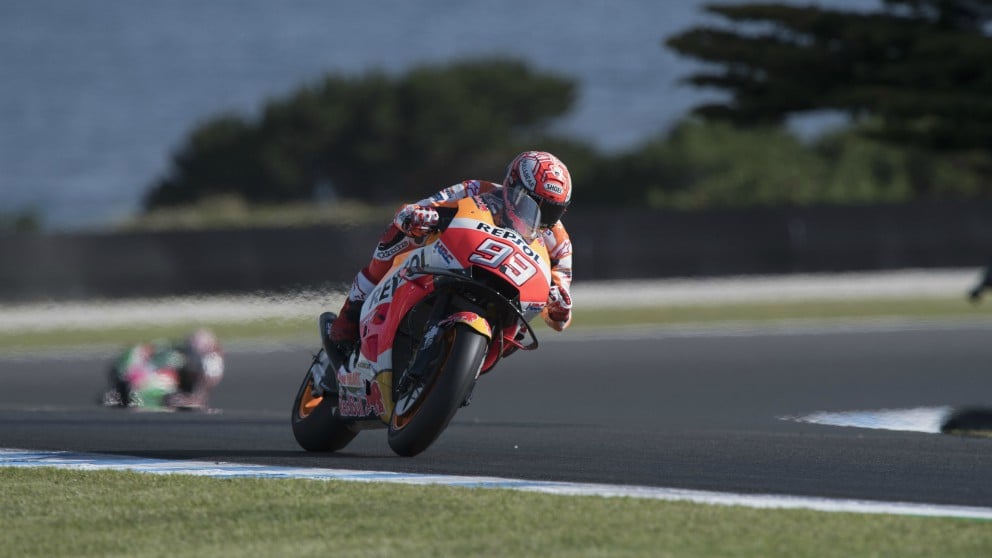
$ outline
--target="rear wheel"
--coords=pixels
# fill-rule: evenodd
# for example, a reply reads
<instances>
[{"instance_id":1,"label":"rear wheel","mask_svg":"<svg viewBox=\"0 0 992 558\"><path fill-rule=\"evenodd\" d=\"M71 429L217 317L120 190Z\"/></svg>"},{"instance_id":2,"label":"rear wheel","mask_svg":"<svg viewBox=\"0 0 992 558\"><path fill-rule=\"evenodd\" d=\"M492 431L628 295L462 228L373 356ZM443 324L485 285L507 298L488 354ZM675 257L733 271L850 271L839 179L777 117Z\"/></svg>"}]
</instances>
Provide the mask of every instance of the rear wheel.
<instances>
[{"instance_id":1,"label":"rear wheel","mask_svg":"<svg viewBox=\"0 0 992 558\"><path fill-rule=\"evenodd\" d=\"M399 384L401 388L398 393L394 393L395 409L389 426L388 441L394 452L403 456L415 456L432 444L447 426L472 389L488 348L488 338L465 325L456 324L438 337L437 343L442 343L436 360L425 367L422 377L411 380L401 378Z\"/></svg>"},{"instance_id":2,"label":"rear wheel","mask_svg":"<svg viewBox=\"0 0 992 558\"><path fill-rule=\"evenodd\" d=\"M351 430L348 424L340 420L337 414L338 395L335 389L327 389L322 396L314 396L314 367L326 367L329 361L322 349L315 358L313 363L305 376L294 401L291 418L294 437L303 449L313 452L329 452L343 449L358 433ZM329 370L327 374L333 374L333 370Z\"/></svg>"}]
</instances>

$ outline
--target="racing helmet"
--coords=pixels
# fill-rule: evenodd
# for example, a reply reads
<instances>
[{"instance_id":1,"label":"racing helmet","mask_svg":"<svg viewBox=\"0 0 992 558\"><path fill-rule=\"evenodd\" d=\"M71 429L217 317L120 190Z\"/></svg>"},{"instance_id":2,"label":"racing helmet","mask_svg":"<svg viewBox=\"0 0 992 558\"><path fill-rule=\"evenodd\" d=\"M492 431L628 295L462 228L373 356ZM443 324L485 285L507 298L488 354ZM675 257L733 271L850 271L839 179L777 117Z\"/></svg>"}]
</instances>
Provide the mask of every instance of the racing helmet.
<instances>
[{"instance_id":1,"label":"racing helmet","mask_svg":"<svg viewBox=\"0 0 992 558\"><path fill-rule=\"evenodd\" d=\"M224 359L222 350L219 340L211 330L204 328L199 328L190 334L186 339L184 344L186 348L187 356L193 361L188 361L187 370L196 377L189 379L190 383L202 383L206 387L212 387L219 383L224 373Z\"/></svg>"},{"instance_id":2,"label":"racing helmet","mask_svg":"<svg viewBox=\"0 0 992 558\"><path fill-rule=\"evenodd\" d=\"M205 328L199 328L193 332L187 337L186 342L187 347L195 354L201 357L207 354L220 352L220 344L213 332Z\"/></svg>"},{"instance_id":3,"label":"racing helmet","mask_svg":"<svg viewBox=\"0 0 992 558\"><path fill-rule=\"evenodd\" d=\"M541 215L540 222L541 227L549 227L558 222L565 212L570 202L572 186L568 169L558 158L548 152L536 151L526 151L516 156L508 166L503 185L509 195L513 195L509 190L522 189L539 205Z\"/></svg>"}]
</instances>

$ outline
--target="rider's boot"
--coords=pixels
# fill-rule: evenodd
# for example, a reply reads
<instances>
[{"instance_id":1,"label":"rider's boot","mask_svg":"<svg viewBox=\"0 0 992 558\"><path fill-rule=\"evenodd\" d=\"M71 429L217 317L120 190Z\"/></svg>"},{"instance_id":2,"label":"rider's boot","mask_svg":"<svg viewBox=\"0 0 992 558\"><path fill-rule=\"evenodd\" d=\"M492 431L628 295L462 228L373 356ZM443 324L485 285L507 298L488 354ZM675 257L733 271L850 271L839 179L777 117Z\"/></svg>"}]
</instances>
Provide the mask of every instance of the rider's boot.
<instances>
[{"instance_id":1,"label":"rider's boot","mask_svg":"<svg viewBox=\"0 0 992 558\"><path fill-rule=\"evenodd\" d=\"M360 313L363 302L360 300L354 300L348 297L345 301L335 320L330 325L328 335L329 341L334 345L340 347L349 347L357 343L359 336L359 325Z\"/></svg>"},{"instance_id":2,"label":"rider's boot","mask_svg":"<svg viewBox=\"0 0 992 558\"><path fill-rule=\"evenodd\" d=\"M357 273L342 307L327 333L330 343L343 349L346 355L359 339L359 322L362 305L367 295L376 285L375 277L369 277L370 273L367 268Z\"/></svg>"}]
</instances>

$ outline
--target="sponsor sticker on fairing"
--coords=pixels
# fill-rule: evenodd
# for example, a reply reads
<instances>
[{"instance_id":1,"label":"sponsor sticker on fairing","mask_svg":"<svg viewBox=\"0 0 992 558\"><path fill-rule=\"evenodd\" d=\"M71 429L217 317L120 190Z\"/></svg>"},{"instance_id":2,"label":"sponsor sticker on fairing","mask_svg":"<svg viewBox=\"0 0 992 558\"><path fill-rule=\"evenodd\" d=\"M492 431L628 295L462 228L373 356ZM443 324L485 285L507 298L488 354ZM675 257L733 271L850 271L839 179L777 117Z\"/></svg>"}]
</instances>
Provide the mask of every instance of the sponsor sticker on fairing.
<instances>
[{"instance_id":1,"label":"sponsor sticker on fairing","mask_svg":"<svg viewBox=\"0 0 992 558\"><path fill-rule=\"evenodd\" d=\"M404 280L406 280L405 270L418 268L422 266L424 255L419 251L412 254L403 264L401 269L384 278L368 296L367 300L373 301L376 304L383 304L391 301L397 289Z\"/></svg>"},{"instance_id":2,"label":"sponsor sticker on fairing","mask_svg":"<svg viewBox=\"0 0 992 558\"><path fill-rule=\"evenodd\" d=\"M546 302L530 302L523 305L523 312L526 314L534 313L538 313L542 311L546 306Z\"/></svg>"},{"instance_id":3,"label":"sponsor sticker on fairing","mask_svg":"<svg viewBox=\"0 0 992 558\"><path fill-rule=\"evenodd\" d=\"M542 262L540 255L532 249L528 243L523 239L517 233L511 229L505 229L493 226L479 221L476 226L476 230L482 231L499 238L506 239L512 242L527 256L540 266Z\"/></svg>"},{"instance_id":4,"label":"sponsor sticker on fairing","mask_svg":"<svg viewBox=\"0 0 992 558\"><path fill-rule=\"evenodd\" d=\"M340 397L338 407L339 412L341 416L354 417L372 417L379 416L385 413L386 408L381 389L378 382L366 380L364 388L360 389L356 392L348 392L344 397Z\"/></svg>"},{"instance_id":5,"label":"sponsor sticker on fairing","mask_svg":"<svg viewBox=\"0 0 992 558\"><path fill-rule=\"evenodd\" d=\"M341 387L354 388L362 387L364 384L360 372L347 372L349 373L339 374L337 378L338 382Z\"/></svg>"},{"instance_id":6,"label":"sponsor sticker on fairing","mask_svg":"<svg viewBox=\"0 0 992 558\"><path fill-rule=\"evenodd\" d=\"M434 245L435 249L435 253L448 265L452 265L455 259L447 247L441 241L437 241Z\"/></svg>"},{"instance_id":7,"label":"sponsor sticker on fairing","mask_svg":"<svg viewBox=\"0 0 992 558\"><path fill-rule=\"evenodd\" d=\"M345 399L341 399L338 405L338 409L341 416L356 417L366 416L365 405L363 401L353 396L350 396Z\"/></svg>"},{"instance_id":8,"label":"sponsor sticker on fairing","mask_svg":"<svg viewBox=\"0 0 992 558\"><path fill-rule=\"evenodd\" d=\"M386 260L391 258L411 245L408 239L404 238L403 240L389 247L385 247L379 246L376 251L375 258L382 260Z\"/></svg>"},{"instance_id":9,"label":"sponsor sticker on fairing","mask_svg":"<svg viewBox=\"0 0 992 558\"><path fill-rule=\"evenodd\" d=\"M379 384L375 381L367 381L366 386L367 391L366 398L366 414L377 416L383 414L385 411L385 405Z\"/></svg>"}]
</instances>

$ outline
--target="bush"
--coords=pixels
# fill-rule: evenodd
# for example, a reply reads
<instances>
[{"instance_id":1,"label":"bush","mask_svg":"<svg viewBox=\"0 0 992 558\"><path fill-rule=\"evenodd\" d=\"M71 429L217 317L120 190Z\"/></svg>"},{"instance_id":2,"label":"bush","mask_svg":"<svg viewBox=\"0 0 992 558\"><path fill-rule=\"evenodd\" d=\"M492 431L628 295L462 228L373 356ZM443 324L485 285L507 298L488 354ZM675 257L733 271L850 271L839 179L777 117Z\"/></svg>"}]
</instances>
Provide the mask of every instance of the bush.
<instances>
[{"instance_id":1,"label":"bush","mask_svg":"<svg viewBox=\"0 0 992 558\"><path fill-rule=\"evenodd\" d=\"M461 62L444 68L421 67L395 79L373 72L357 78L328 76L319 83L303 87L288 98L269 102L258 122L248 122L236 116L225 115L199 126L173 159L170 175L155 186L145 199L146 208L190 203L216 194L239 193L249 202L281 202L329 196L380 202L392 199L418 199L430 192L465 178L500 178L508 161L518 152L541 143L555 143L541 133L552 120L566 113L575 100L575 83L561 77L533 70L519 62L496 59ZM585 146L571 144L579 151L591 151Z\"/></svg>"},{"instance_id":2,"label":"bush","mask_svg":"<svg viewBox=\"0 0 992 558\"><path fill-rule=\"evenodd\" d=\"M576 97L576 85L568 79L506 59L467 60L444 67L419 67L395 78L374 71L354 78L332 75L267 104L256 122L234 114L221 115L197 127L174 157L169 175L146 195L145 209L192 204L205 199L235 195L250 205L347 199L382 206L421 198L456 181L472 178L500 180L510 159L525 148L552 151L568 164L576 187L574 199L583 207L635 205L682 209L787 205L892 203L940 198L972 198L992 196L992 158L985 152L941 154L874 141L860 128L833 133L807 145L782 127L736 128L730 125L689 119L638 147L615 155L603 155L586 142L545 134L549 124L569 111Z\"/></svg>"}]
</instances>

